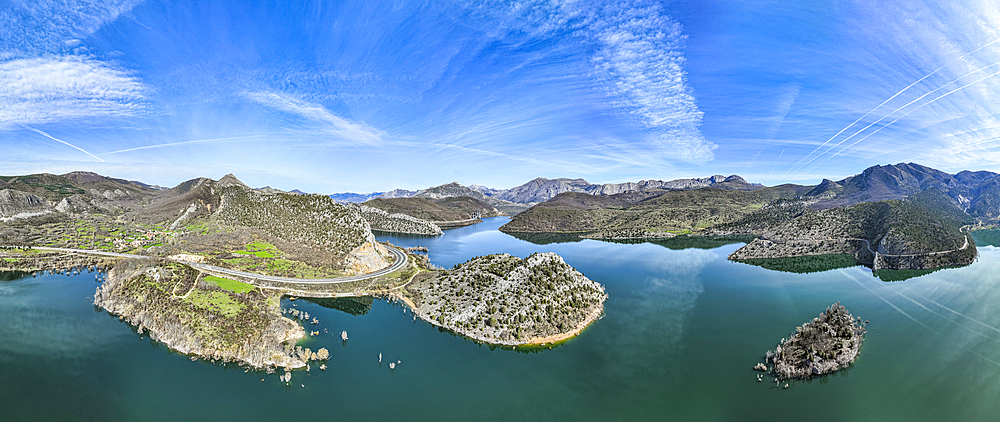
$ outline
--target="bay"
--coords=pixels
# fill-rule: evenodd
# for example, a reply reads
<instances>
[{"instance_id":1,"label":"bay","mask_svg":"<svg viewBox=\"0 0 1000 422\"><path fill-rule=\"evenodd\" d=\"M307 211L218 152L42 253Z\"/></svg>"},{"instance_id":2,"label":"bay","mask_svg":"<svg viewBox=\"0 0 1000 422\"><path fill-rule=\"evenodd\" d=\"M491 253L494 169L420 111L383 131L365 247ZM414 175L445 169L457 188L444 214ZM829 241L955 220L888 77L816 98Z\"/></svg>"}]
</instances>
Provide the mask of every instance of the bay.
<instances>
[{"instance_id":1,"label":"bay","mask_svg":"<svg viewBox=\"0 0 1000 422\"><path fill-rule=\"evenodd\" d=\"M301 343L304 347L330 349L328 370L295 371L290 387L278 381L278 375L197 361L171 351L90 303L98 283L93 273L0 278L0 407L4 420L254 420L283 418L369 420L689 420L995 420L1000 386L1000 249L983 242L978 260L968 267L941 270L901 281L884 282L862 266L803 274L780 272L726 260L739 243L694 247L649 243L615 243L596 241L532 243L496 231L507 219L494 217L476 225L452 230L437 238L379 235L379 239L403 246L428 246L431 262L447 268L478 255L504 252L523 257L535 252L554 252L608 290L605 316L577 337L555 348L522 352L479 344L414 320L404 307L383 300L336 302L283 301L283 306L305 310L321 322L305 328L324 332ZM782 338L838 300L856 315L871 321L860 357L849 370L816 380L792 382L787 390L757 379L752 367ZM346 344L338 336L343 329L350 334Z\"/></svg>"}]
</instances>

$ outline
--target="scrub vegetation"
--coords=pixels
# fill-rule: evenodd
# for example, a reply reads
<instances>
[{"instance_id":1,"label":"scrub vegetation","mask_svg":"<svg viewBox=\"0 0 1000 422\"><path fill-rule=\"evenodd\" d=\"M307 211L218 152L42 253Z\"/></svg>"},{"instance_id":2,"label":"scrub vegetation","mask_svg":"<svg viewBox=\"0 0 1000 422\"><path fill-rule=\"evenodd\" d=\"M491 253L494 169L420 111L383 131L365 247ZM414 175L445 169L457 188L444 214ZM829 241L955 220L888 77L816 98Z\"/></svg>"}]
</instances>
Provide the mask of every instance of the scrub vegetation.
<instances>
[{"instance_id":1,"label":"scrub vegetation","mask_svg":"<svg viewBox=\"0 0 1000 422\"><path fill-rule=\"evenodd\" d=\"M607 296L602 285L588 279L563 261L558 255L551 253L537 253L523 259L506 254L481 256L408 285L401 294L413 305L417 315L431 323L477 340L493 344L512 345L553 342L574 335L600 316Z\"/></svg>"}]
</instances>

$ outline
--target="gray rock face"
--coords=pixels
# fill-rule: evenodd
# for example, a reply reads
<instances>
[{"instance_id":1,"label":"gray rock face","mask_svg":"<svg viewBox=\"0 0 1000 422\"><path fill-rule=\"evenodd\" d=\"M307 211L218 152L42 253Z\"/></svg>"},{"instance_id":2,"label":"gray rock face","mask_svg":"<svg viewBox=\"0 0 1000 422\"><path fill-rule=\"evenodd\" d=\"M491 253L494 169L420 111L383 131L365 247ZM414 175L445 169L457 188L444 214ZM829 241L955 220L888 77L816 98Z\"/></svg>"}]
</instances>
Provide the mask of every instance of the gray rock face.
<instances>
[{"instance_id":1,"label":"gray rock face","mask_svg":"<svg viewBox=\"0 0 1000 422\"><path fill-rule=\"evenodd\" d=\"M20 215L34 214L51 210L48 202L37 196L16 190L4 189L0 191L0 218L11 218Z\"/></svg>"},{"instance_id":2,"label":"gray rock face","mask_svg":"<svg viewBox=\"0 0 1000 422\"><path fill-rule=\"evenodd\" d=\"M595 195L611 195L634 191L657 189L679 190L686 189L695 189L713 186L726 189L753 190L762 185L750 184L738 175L727 176L717 175L705 178L678 179L668 181L658 180L642 180L638 182L630 182L614 184L591 184L583 179L553 179L537 178L523 185L508 190L499 196L502 199L516 203L537 203L546 201L564 192L577 192Z\"/></svg>"},{"instance_id":3,"label":"gray rock face","mask_svg":"<svg viewBox=\"0 0 1000 422\"><path fill-rule=\"evenodd\" d=\"M122 211L121 208L108 201L104 195L99 195L93 198L89 198L85 196L77 194L64 198L55 206L55 210L62 213L69 213L100 212L104 213L115 214Z\"/></svg>"},{"instance_id":4,"label":"gray rock face","mask_svg":"<svg viewBox=\"0 0 1000 422\"><path fill-rule=\"evenodd\" d=\"M468 188L482 193L486 196L493 197L498 197L502 194L508 190L502 189L498 189L490 188L482 185L474 184L468 186Z\"/></svg>"},{"instance_id":5,"label":"gray rock face","mask_svg":"<svg viewBox=\"0 0 1000 422\"><path fill-rule=\"evenodd\" d=\"M249 189L249 187L239 180L232 174L230 173L221 178L217 183L216 181L216 186L221 188L224 187L234 186L238 186Z\"/></svg>"},{"instance_id":6,"label":"gray rock face","mask_svg":"<svg viewBox=\"0 0 1000 422\"><path fill-rule=\"evenodd\" d=\"M405 198L414 196L418 191L413 191L402 189L394 189L394 190L375 196L379 198Z\"/></svg>"},{"instance_id":7,"label":"gray rock face","mask_svg":"<svg viewBox=\"0 0 1000 422\"><path fill-rule=\"evenodd\" d=\"M94 188L90 189L90 194L95 197L102 197L109 200L115 200L120 199L127 198L131 196L131 194L127 192L120 189L115 189L114 191L108 190L100 191Z\"/></svg>"},{"instance_id":8,"label":"gray rock face","mask_svg":"<svg viewBox=\"0 0 1000 422\"><path fill-rule=\"evenodd\" d=\"M543 202L561 193L568 192L584 192L588 189L597 185L592 185L582 179L564 179L566 178L555 179L537 178L522 185L510 189L500 195L500 198L515 203L534 203Z\"/></svg>"},{"instance_id":9,"label":"gray rock face","mask_svg":"<svg viewBox=\"0 0 1000 422\"><path fill-rule=\"evenodd\" d=\"M611 195L638 190L661 189L677 190L686 189L696 189L711 186L724 189L753 190L764 186L749 183L739 176L735 175L729 176L717 175L705 178L678 179L669 181L657 180L646 180L614 184L592 184L583 179L574 179L562 178L556 179L536 178L522 185L508 189L497 189L475 184L466 187L456 182L417 191L398 189L383 193L360 194L348 193L330 194L331 198L338 202L346 203L350 202L358 203L377 198L392 198L425 197L436 199L467 196L484 202L495 207L502 207L514 205L529 205L544 202L562 193L569 192L576 192L594 195Z\"/></svg>"},{"instance_id":10,"label":"gray rock face","mask_svg":"<svg viewBox=\"0 0 1000 422\"><path fill-rule=\"evenodd\" d=\"M418 191L412 196L417 197L425 197L433 199L451 198L458 197L468 197L482 201L494 207L513 205L508 201L498 198L486 196L482 192L468 188L456 182L447 184Z\"/></svg>"}]
</instances>

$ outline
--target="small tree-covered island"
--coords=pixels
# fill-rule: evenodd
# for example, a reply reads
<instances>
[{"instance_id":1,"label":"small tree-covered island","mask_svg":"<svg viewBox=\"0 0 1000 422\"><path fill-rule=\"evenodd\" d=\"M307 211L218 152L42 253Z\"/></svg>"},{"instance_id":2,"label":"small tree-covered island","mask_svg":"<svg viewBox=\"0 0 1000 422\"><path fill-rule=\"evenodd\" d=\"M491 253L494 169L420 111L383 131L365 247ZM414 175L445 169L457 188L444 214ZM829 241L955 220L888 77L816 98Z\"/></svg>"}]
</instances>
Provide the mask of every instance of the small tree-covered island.
<instances>
[{"instance_id":1,"label":"small tree-covered island","mask_svg":"<svg viewBox=\"0 0 1000 422\"><path fill-rule=\"evenodd\" d=\"M506 254L491 255L475 258L450 270L438 272L435 276L409 284L400 293L400 297L412 307L417 316L433 324L486 343L514 346L518 345L554 343L575 336L601 315L607 295L603 286L589 279L566 263L555 253L537 253L523 259Z\"/></svg>"},{"instance_id":2,"label":"small tree-covered island","mask_svg":"<svg viewBox=\"0 0 1000 422\"><path fill-rule=\"evenodd\" d=\"M766 364L758 364L755 369L769 372L780 380L793 379L805 379L825 375L849 367L859 355L866 331L865 325L860 318L856 318L839 302L830 306L816 318L796 328L795 333L786 339L782 339L775 350L766 352Z\"/></svg>"},{"instance_id":3,"label":"small tree-covered island","mask_svg":"<svg viewBox=\"0 0 1000 422\"><path fill-rule=\"evenodd\" d=\"M107 274L93 296L93 303L134 327L136 331L191 357L238 364L265 370L307 368L311 361L324 361L331 355L324 349L314 351L296 345L308 335L316 335L318 320L294 308L282 308L282 296L321 298L372 296L399 298L413 305L415 313L428 321L483 342L505 345L552 342L573 336L600 316L606 296L602 286L586 278L553 253L537 254L523 260L503 254L476 258L449 271L434 270L426 258L375 240L373 228L386 232L442 234L433 223L405 214L392 214L365 206L335 203L329 196L288 193L269 188L251 189L230 174L217 181L201 177L168 189L76 171L62 176L46 174L0 178L0 270L29 272L101 269Z\"/></svg>"},{"instance_id":4,"label":"small tree-covered island","mask_svg":"<svg viewBox=\"0 0 1000 422\"><path fill-rule=\"evenodd\" d=\"M373 199L361 204L336 202L331 196L248 187L230 174L217 181L199 177L170 189L83 172L0 177L0 270L28 272L102 268L108 276L94 294L93 303L178 352L260 368L308 368L310 361L328 359L329 353L297 347L299 340L315 333L319 321L293 308L282 308L282 297L328 298L372 296L402 300L425 322L480 342L506 346L556 343L575 336L603 315L606 290L551 252L521 258L502 253L477 257L447 270L433 267L427 257L376 240L372 231L437 236L444 233L436 223L475 224L483 218L533 203L500 229L508 233L555 234L610 240L637 238L728 238L749 242L731 254L730 259L783 271L804 272L863 263L875 269L927 270L967 264L976 258L975 244L967 232L997 223L998 174L984 172L949 174L914 164L872 167L859 175L814 186L783 185L767 188L735 176L633 184L573 186L566 180L536 180L509 191L467 188L455 183L418 192L419 198ZM828 350L809 342L803 355L794 348L812 340L809 324L774 356L801 370L803 357L822 373L831 361L855 356L861 339L840 339L839 334L858 334L850 327L814 330L821 337L832 331L836 345ZM822 317L837 319L843 309L835 306Z\"/></svg>"}]
</instances>

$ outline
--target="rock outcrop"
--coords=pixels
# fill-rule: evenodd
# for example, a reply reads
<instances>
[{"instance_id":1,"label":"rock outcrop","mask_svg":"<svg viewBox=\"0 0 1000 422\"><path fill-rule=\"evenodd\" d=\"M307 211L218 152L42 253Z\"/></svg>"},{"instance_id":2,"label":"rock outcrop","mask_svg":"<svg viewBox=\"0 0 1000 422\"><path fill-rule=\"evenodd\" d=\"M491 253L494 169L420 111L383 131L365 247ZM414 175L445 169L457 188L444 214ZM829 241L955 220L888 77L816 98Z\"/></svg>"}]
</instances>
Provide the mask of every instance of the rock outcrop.
<instances>
[{"instance_id":1,"label":"rock outcrop","mask_svg":"<svg viewBox=\"0 0 1000 422\"><path fill-rule=\"evenodd\" d=\"M381 269L389 265L386 261L384 257L389 256L389 252L386 250L385 246L377 242L373 238L353 250L346 258L346 269L349 273L356 274L367 274Z\"/></svg>"},{"instance_id":2,"label":"rock outcrop","mask_svg":"<svg viewBox=\"0 0 1000 422\"><path fill-rule=\"evenodd\" d=\"M576 335L592 322L600 317L607 296L602 285L591 280L565 263L561 257L553 253L537 253L523 259L504 254L478 257L428 279L416 280L400 292L421 319L482 342L504 345L539 344L556 342Z\"/></svg>"},{"instance_id":3,"label":"rock outcrop","mask_svg":"<svg viewBox=\"0 0 1000 422\"><path fill-rule=\"evenodd\" d=\"M96 197L90 198L83 195L75 194L62 199L54 208L61 213L73 213L96 212L111 214L116 214L122 211L121 207L113 204L102 195Z\"/></svg>"},{"instance_id":4,"label":"rock outcrop","mask_svg":"<svg viewBox=\"0 0 1000 422\"><path fill-rule=\"evenodd\" d=\"M770 365L772 374L781 379L797 378L801 379L825 375L848 367L858 356L866 331L864 322L850 314L839 302L830 306L816 318L796 328L796 332L789 339L783 339L774 351L768 351L765 358Z\"/></svg>"},{"instance_id":5,"label":"rock outcrop","mask_svg":"<svg viewBox=\"0 0 1000 422\"><path fill-rule=\"evenodd\" d=\"M181 353L195 355L208 359L239 362L257 368L279 367L300 368L306 365L295 351L294 344L306 335L302 327L282 314L263 293L255 291L243 295L200 286L196 278L197 272L189 269L183 274L177 274L157 266L120 264L109 273L107 278L95 293L94 304L123 319L142 333L148 330L150 337ZM179 285L183 292L173 292Z\"/></svg>"},{"instance_id":6,"label":"rock outcrop","mask_svg":"<svg viewBox=\"0 0 1000 422\"><path fill-rule=\"evenodd\" d=\"M47 201L37 196L16 190L4 189L0 191L0 221L7 221L20 218L26 218L51 212L52 208Z\"/></svg>"}]
</instances>

